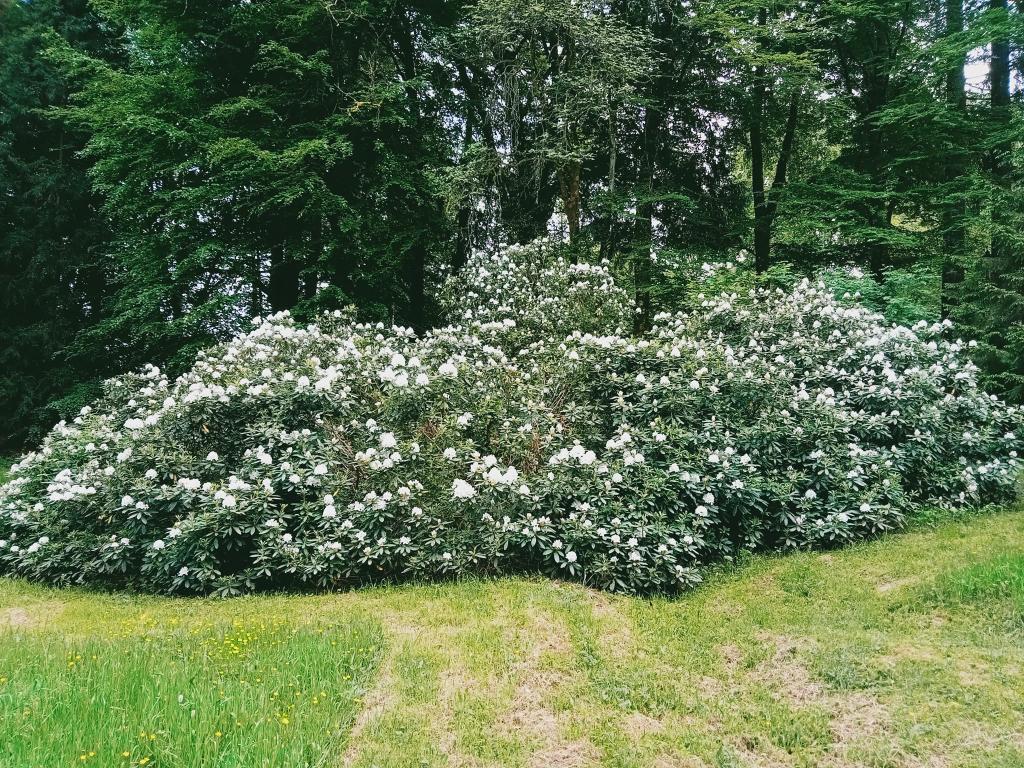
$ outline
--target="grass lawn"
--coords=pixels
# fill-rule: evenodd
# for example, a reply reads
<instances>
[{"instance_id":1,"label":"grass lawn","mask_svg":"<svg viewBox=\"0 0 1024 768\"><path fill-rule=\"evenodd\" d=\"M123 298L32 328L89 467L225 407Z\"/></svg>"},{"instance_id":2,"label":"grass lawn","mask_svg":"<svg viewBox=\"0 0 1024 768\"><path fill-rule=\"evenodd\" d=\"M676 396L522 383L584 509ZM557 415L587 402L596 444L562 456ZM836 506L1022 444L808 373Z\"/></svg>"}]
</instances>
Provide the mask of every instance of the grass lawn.
<instances>
[{"instance_id":1,"label":"grass lawn","mask_svg":"<svg viewBox=\"0 0 1024 768\"><path fill-rule=\"evenodd\" d=\"M9 768L164 766L241 768L481 766L572 767L829 766L1021 768L1024 764L1024 511L1014 511L941 525L832 553L760 558L714 577L702 588L675 600L622 598L543 580L518 579L395 587L320 596L268 596L230 600L169 599L51 589L14 580L0 580L0 765Z\"/></svg>"}]
</instances>

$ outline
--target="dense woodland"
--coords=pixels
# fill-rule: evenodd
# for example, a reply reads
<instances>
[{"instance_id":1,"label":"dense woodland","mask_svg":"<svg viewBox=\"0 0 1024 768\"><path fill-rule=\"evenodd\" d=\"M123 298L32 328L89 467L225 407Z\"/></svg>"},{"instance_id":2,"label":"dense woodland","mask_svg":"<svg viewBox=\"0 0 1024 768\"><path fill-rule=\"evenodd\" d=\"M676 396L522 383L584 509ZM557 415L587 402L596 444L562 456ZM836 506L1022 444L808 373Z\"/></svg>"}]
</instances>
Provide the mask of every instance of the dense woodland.
<instances>
[{"instance_id":1,"label":"dense woodland","mask_svg":"<svg viewBox=\"0 0 1024 768\"><path fill-rule=\"evenodd\" d=\"M849 282L894 321L952 319L958 335L979 340L974 352L987 389L1019 402L1024 396L1024 7L1022 0L699 0L426 0L402 3L391 0L0 0L0 448L16 448L95 397L104 378L152 361L182 371L200 348L244 329L249 318L287 309L300 318L353 304L362 318L428 328L436 320L435 286L465 264L470 253L548 236L563 240L572 259L607 262L637 303L636 328L642 332L656 312L679 308L701 266L748 250L752 266L772 281L844 264L865 272Z\"/></svg>"}]
</instances>

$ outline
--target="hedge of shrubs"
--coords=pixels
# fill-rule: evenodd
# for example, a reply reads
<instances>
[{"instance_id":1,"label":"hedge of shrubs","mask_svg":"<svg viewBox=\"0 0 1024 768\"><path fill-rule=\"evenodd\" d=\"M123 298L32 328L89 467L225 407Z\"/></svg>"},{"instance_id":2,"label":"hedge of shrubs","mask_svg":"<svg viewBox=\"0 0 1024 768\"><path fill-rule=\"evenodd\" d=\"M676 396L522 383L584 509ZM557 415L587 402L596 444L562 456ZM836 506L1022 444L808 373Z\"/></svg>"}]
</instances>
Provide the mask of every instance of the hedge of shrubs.
<instances>
[{"instance_id":1,"label":"hedge of shrubs","mask_svg":"<svg viewBox=\"0 0 1024 768\"><path fill-rule=\"evenodd\" d=\"M650 334L631 338L632 306L605 266L569 264L544 245L477 255L443 293L452 324L419 337L406 328L357 324L341 312L304 326L285 314L254 320L252 331L199 355L192 370L173 381L156 367L108 381L105 395L71 422L57 424L40 448L21 459L0 491L0 572L51 582L128 586L168 593L228 594L282 588L326 589L390 579L538 571L622 592L671 592L700 581L701 567L747 551L829 547L898 528L921 507L979 505L1013 497L1023 436L1022 413L979 390L962 342L947 340L944 325L897 326L812 282L701 296L690 312L659 316Z\"/></svg>"}]
</instances>

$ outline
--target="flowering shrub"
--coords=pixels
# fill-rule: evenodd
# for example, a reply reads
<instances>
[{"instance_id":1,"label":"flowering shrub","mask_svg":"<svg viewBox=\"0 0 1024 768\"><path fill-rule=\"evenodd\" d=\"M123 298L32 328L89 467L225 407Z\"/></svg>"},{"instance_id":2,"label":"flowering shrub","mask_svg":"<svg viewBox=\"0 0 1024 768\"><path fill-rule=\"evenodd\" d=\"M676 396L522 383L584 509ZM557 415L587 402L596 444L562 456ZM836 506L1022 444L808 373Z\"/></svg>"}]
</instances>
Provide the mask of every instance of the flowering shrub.
<instances>
[{"instance_id":1,"label":"flowering shrub","mask_svg":"<svg viewBox=\"0 0 1024 768\"><path fill-rule=\"evenodd\" d=\"M899 327L807 280L788 290L763 287L698 297L698 311L660 316L646 338L623 336L631 305L603 266L568 265L540 249L520 248L499 256L476 255L445 295L455 324L419 337L403 328L356 324L339 312L302 327L285 314L255 320L253 331L199 355L193 370L171 382L157 367L108 381L104 397L52 431L39 449L20 460L0 492L0 571L55 582L131 584L168 593L219 593L292 587L328 588L391 578L541 571L621 592L669 592L700 581L699 567L746 551L833 546L898 527L921 505L977 505L1012 497L1022 437L1022 413L981 392L959 342L945 341L943 325Z\"/></svg>"}]
</instances>

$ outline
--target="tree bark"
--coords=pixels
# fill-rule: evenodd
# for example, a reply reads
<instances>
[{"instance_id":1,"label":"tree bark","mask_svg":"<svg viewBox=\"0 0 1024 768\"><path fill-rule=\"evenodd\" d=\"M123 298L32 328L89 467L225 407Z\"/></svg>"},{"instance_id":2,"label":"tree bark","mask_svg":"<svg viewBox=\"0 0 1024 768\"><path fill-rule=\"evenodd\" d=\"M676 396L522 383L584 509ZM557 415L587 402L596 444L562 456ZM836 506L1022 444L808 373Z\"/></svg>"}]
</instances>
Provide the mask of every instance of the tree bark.
<instances>
[{"instance_id":1,"label":"tree bark","mask_svg":"<svg viewBox=\"0 0 1024 768\"><path fill-rule=\"evenodd\" d=\"M412 328L418 332L425 330L426 323L425 276L426 248L422 243L418 242L409 249L406 258L406 280L408 288L408 310L407 321Z\"/></svg>"},{"instance_id":2,"label":"tree bark","mask_svg":"<svg viewBox=\"0 0 1024 768\"><path fill-rule=\"evenodd\" d=\"M990 250L991 265L989 271L994 277L1004 269L1004 263L1009 251L1005 229L1008 225L1005 214L1008 201L1004 199L1009 191L1011 171L1011 154L1012 146L1007 135L1010 122L1010 44L1008 34L999 32L991 42L990 79L990 104L994 130L1004 138L994 148L992 155L992 171L994 190L992 210L992 236ZM1008 12L1007 0L990 0L989 8L994 11Z\"/></svg>"},{"instance_id":3,"label":"tree bark","mask_svg":"<svg viewBox=\"0 0 1024 768\"><path fill-rule=\"evenodd\" d=\"M763 66L757 65L754 70L750 127L752 193L754 206L754 258L756 271L759 275L768 269L770 262L773 228L781 196L787 182L788 169L792 156L798 122L800 101L802 94L799 90L794 91L790 98L779 156L777 160L770 190L765 188L765 170L763 125L767 95L766 75ZM761 8L758 13L758 26L763 27L767 24L767 9Z\"/></svg>"},{"instance_id":4,"label":"tree bark","mask_svg":"<svg viewBox=\"0 0 1024 768\"><path fill-rule=\"evenodd\" d=\"M564 211L566 216L570 243L576 243L580 229L581 215L581 162L573 160L566 163L559 169L560 194L562 198Z\"/></svg>"},{"instance_id":5,"label":"tree bark","mask_svg":"<svg viewBox=\"0 0 1024 768\"><path fill-rule=\"evenodd\" d=\"M600 247L600 255L602 259L612 260L614 256L614 240L617 215L616 216L617 205L615 195L618 147L617 136L617 109L613 104L609 111L609 157L607 181L608 195L608 202Z\"/></svg>"},{"instance_id":6,"label":"tree bark","mask_svg":"<svg viewBox=\"0 0 1024 768\"><path fill-rule=\"evenodd\" d=\"M944 247L940 297L940 314L943 319L947 319L959 303L959 291L964 278L964 270L958 258L962 255L966 239L965 224L966 210L962 199L956 197L957 192L954 188L952 200L948 199L943 207L942 224ZM966 62L966 52L957 56L946 77L946 98L948 106L959 116L963 116L966 109L966 86L964 70ZM964 27L963 0L945 0L946 37L962 34ZM963 175L963 159L955 154L947 161L946 182L953 183Z\"/></svg>"},{"instance_id":7,"label":"tree bark","mask_svg":"<svg viewBox=\"0 0 1024 768\"><path fill-rule=\"evenodd\" d=\"M271 246L271 259L269 281L267 293L270 307L273 312L289 310L298 303L300 292L300 265L293 259L282 241Z\"/></svg>"},{"instance_id":8,"label":"tree bark","mask_svg":"<svg viewBox=\"0 0 1024 768\"><path fill-rule=\"evenodd\" d=\"M770 255L771 233L771 226L768 216L765 193L763 125L767 89L765 72L763 65L759 64L754 67L749 132L752 170L751 179L754 216L754 245L755 267L758 274L763 273L768 267ZM763 28L767 23L767 8L760 8L758 12L757 26Z\"/></svg>"},{"instance_id":9,"label":"tree bark","mask_svg":"<svg viewBox=\"0 0 1024 768\"><path fill-rule=\"evenodd\" d=\"M650 326L652 304L651 297L652 250L654 243L653 221L654 215L654 194L658 146L664 126L665 117L658 105L648 104L645 109L637 195L636 214L634 225L633 274L634 282L634 296L637 310L633 329L638 335L647 331Z\"/></svg>"},{"instance_id":10,"label":"tree bark","mask_svg":"<svg viewBox=\"0 0 1024 768\"><path fill-rule=\"evenodd\" d=\"M460 203L456 216L456 239L455 248L452 259L452 270L455 275L461 270L468 260L471 244L471 235L470 228L472 213L472 199L467 193ZM469 102L469 96L467 92L467 99L463 140L463 159L472 145L475 120L475 106ZM465 70L463 69L460 74L465 78Z\"/></svg>"}]
</instances>

